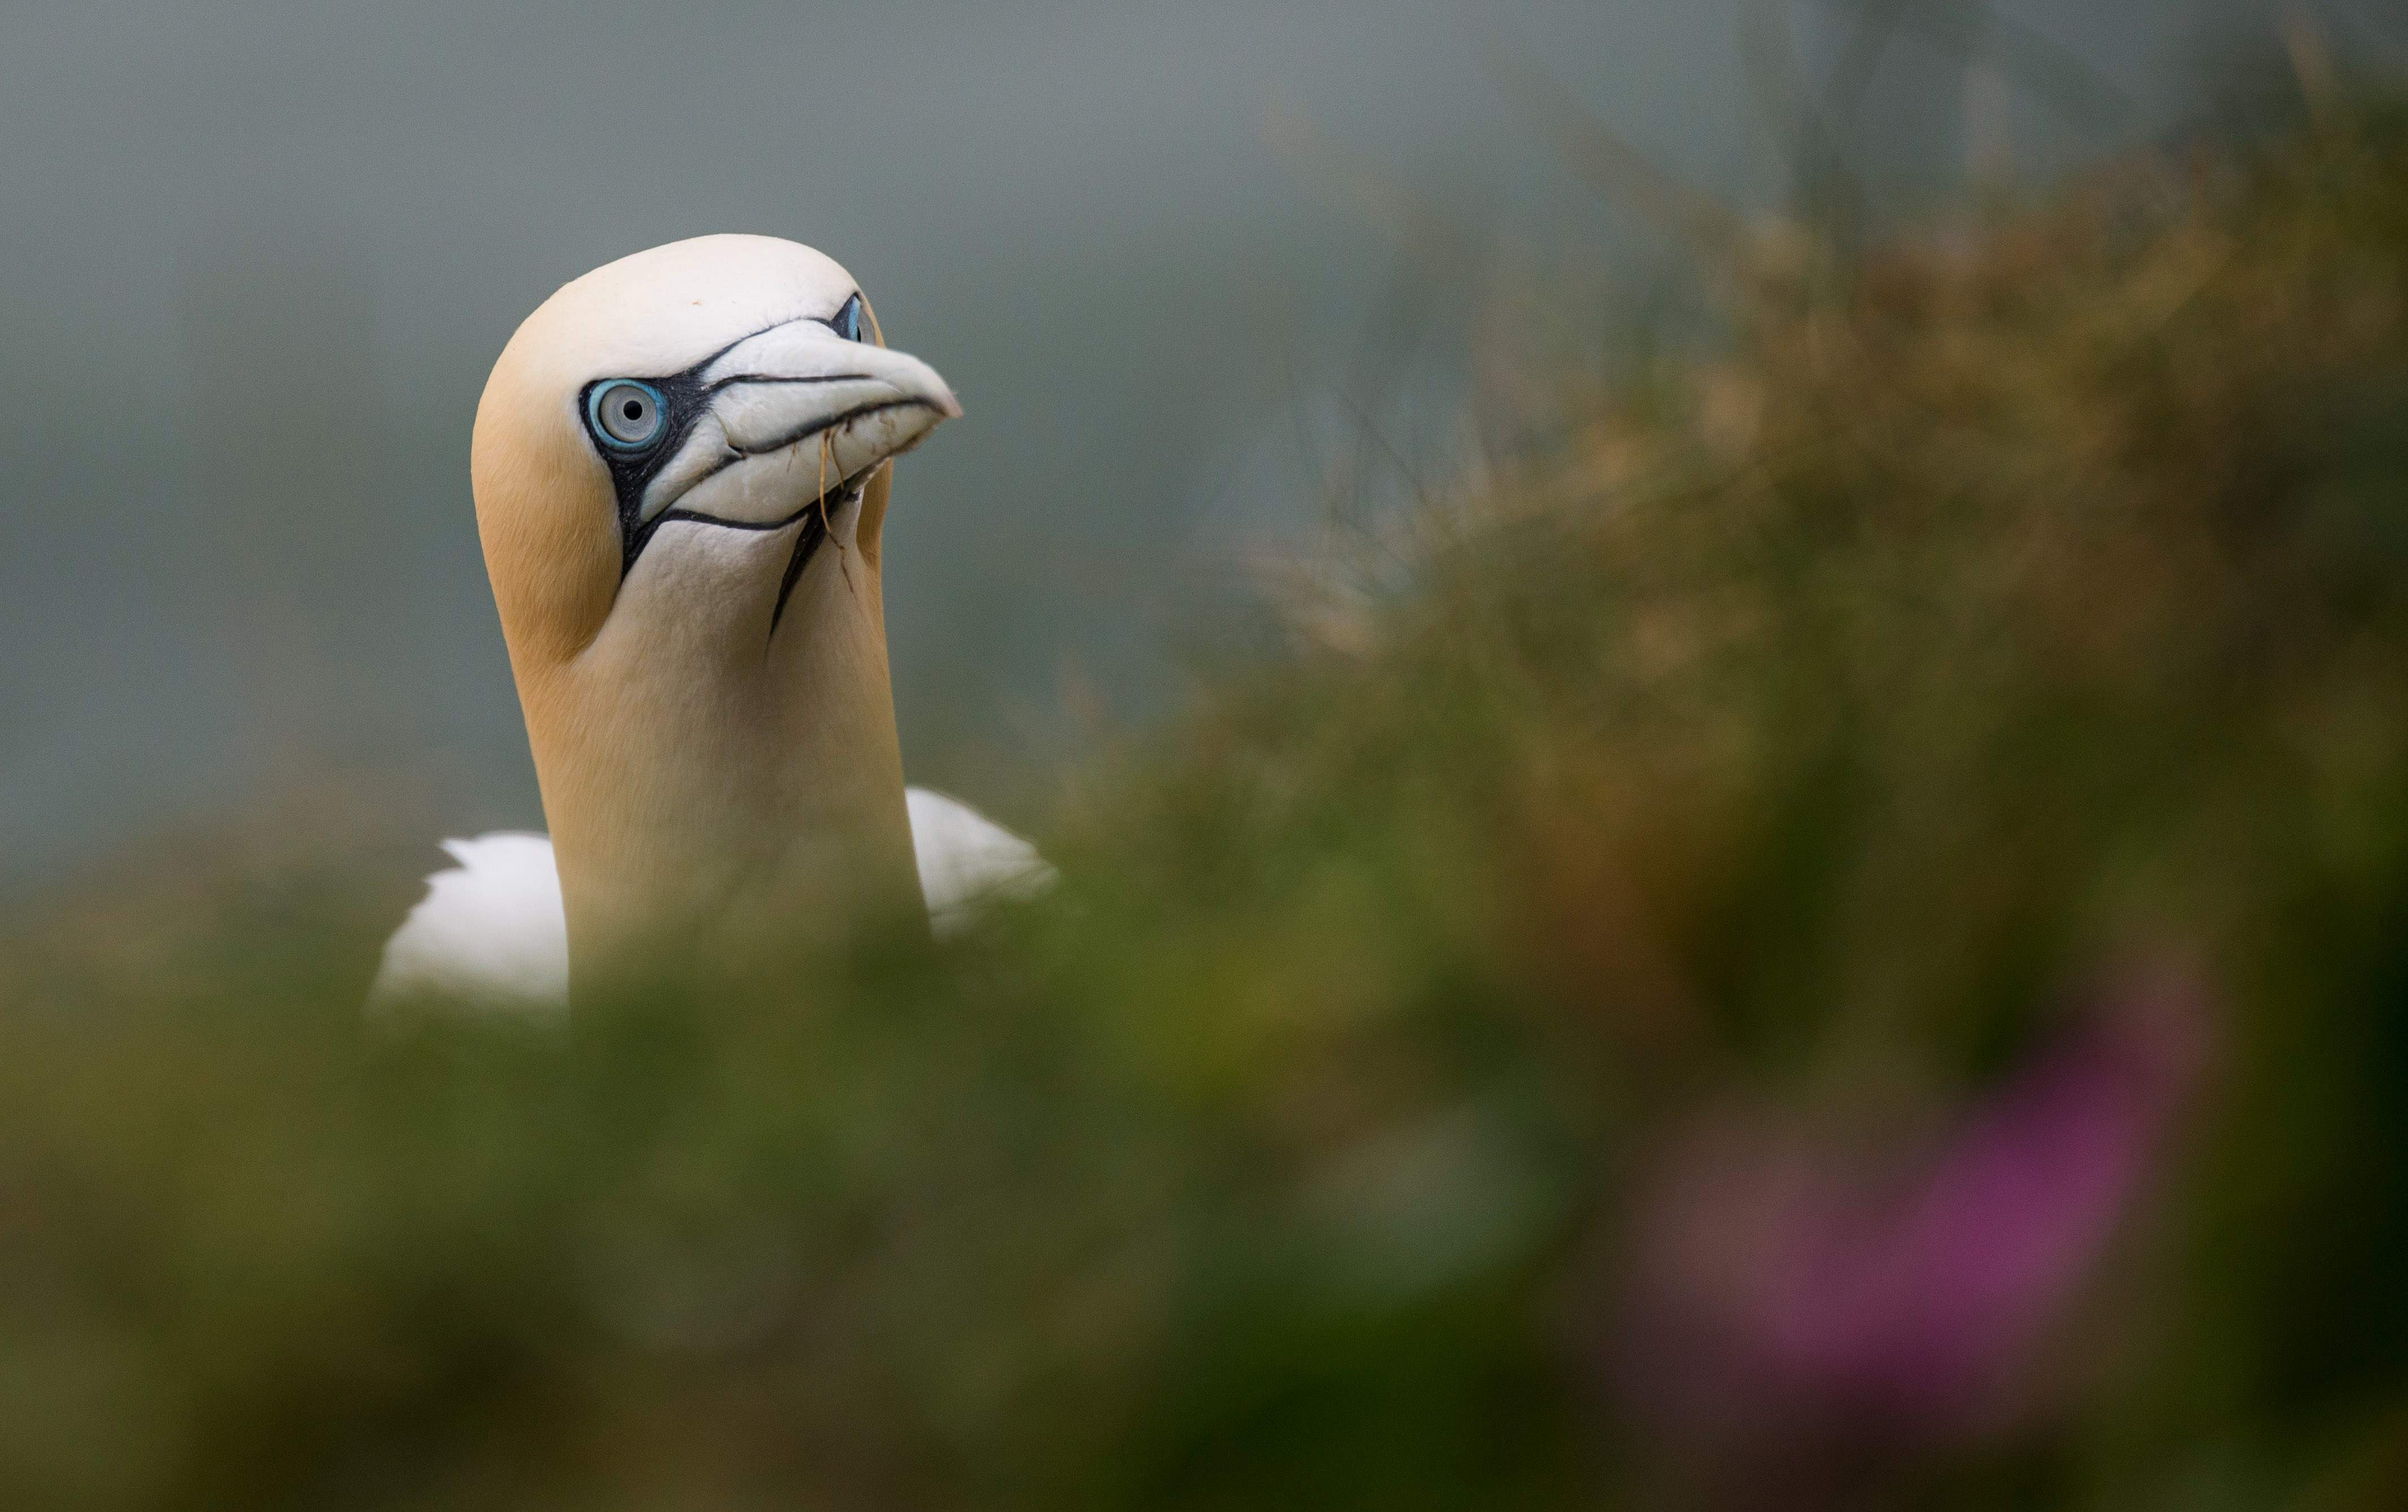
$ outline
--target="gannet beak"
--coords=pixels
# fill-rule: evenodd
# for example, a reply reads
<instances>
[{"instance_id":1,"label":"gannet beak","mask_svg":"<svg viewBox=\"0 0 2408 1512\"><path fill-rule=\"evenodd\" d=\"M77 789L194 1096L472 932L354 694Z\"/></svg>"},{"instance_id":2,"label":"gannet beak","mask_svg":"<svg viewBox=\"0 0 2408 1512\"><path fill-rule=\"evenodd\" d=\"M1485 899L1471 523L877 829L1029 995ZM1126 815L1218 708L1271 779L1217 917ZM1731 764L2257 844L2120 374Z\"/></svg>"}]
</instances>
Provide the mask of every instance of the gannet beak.
<instances>
[{"instance_id":1,"label":"gannet beak","mask_svg":"<svg viewBox=\"0 0 2408 1512\"><path fill-rule=\"evenodd\" d=\"M909 354L845 337L818 320L796 320L739 341L663 385L671 409L689 418L642 484L632 524L640 531L673 516L749 528L775 528L809 507L828 508L853 493L877 466L916 445L942 421L962 412L950 388L931 367Z\"/></svg>"}]
</instances>

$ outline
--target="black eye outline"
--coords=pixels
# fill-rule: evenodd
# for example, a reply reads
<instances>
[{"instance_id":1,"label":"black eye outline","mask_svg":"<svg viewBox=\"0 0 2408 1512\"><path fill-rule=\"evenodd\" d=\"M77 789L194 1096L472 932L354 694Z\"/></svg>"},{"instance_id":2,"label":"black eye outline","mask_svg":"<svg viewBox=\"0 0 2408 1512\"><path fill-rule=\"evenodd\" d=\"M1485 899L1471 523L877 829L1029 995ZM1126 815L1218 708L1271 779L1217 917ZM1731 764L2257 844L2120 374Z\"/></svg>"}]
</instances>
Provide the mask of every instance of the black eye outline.
<instances>
[{"instance_id":1,"label":"black eye outline","mask_svg":"<svg viewBox=\"0 0 2408 1512\"><path fill-rule=\"evenodd\" d=\"M652 384L630 378L614 378L595 384L586 404L589 426L598 442L611 450L625 454L638 453L656 444L668 431L667 407L660 391ZM651 406L652 427L640 437L626 437L616 433L605 413L606 402L625 390L637 390Z\"/></svg>"},{"instance_id":2,"label":"black eye outline","mask_svg":"<svg viewBox=\"0 0 2408 1512\"><path fill-rule=\"evenodd\" d=\"M857 292L851 295L836 314L824 322L838 335L846 340L858 342L862 339L863 309L862 296Z\"/></svg>"}]
</instances>

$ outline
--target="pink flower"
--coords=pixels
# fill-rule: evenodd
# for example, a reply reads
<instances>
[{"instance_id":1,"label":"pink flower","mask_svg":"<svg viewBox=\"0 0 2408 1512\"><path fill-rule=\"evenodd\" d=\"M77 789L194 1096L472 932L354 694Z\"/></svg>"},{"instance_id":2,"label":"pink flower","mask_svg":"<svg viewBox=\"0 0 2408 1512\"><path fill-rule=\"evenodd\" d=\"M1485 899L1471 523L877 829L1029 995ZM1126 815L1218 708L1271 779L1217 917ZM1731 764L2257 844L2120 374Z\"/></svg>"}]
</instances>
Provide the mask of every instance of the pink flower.
<instances>
[{"instance_id":1,"label":"pink flower","mask_svg":"<svg viewBox=\"0 0 2408 1512\"><path fill-rule=\"evenodd\" d=\"M1801 1450L1961 1436L1999 1425L2150 1177L2167 1132L2202 1064L2207 1011L2190 977L2162 966L2124 974L2086 1020L1964 1115L1954 1131L1927 1148L1879 1161L1805 1135L1764 1112L1726 1113L1680 1144L1641 1192L1616 1376L1639 1419L1693 1451L1719 1447L1787 1458Z\"/></svg>"}]
</instances>

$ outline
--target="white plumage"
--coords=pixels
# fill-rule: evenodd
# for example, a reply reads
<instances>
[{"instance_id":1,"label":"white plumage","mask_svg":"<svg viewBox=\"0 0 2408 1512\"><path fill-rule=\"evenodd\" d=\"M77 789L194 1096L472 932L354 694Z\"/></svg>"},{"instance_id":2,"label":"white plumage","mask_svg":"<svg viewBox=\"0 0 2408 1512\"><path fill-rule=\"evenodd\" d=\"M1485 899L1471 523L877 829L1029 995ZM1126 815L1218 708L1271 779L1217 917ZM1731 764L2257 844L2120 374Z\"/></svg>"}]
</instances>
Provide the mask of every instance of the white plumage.
<instances>
[{"instance_id":1,"label":"white plumage","mask_svg":"<svg viewBox=\"0 0 2408 1512\"><path fill-rule=\"evenodd\" d=\"M568 953L564 905L551 841L546 835L522 832L495 832L471 838L444 840L441 848L458 864L427 877L428 891L387 943L369 1000L371 1010L419 1000L458 1001L502 1008L550 1009L565 1006L567 998Z\"/></svg>"},{"instance_id":2,"label":"white plumage","mask_svg":"<svg viewBox=\"0 0 2408 1512\"><path fill-rule=\"evenodd\" d=\"M414 1001L469 1003L498 1009L551 1012L566 1007L568 992L568 950L560 885L549 837L526 832L494 832L472 838L445 840L441 848L458 864L427 877L428 892L387 943L369 1001L373 1010ZM1030 844L957 799L915 786L906 791L918 871L933 927L940 936L958 932L987 901L1031 896L1050 886L1055 874Z\"/></svg>"},{"instance_id":3,"label":"white plumage","mask_svg":"<svg viewBox=\"0 0 2408 1512\"><path fill-rule=\"evenodd\" d=\"M552 863L552 839L524 831L495 831L470 840L443 840L443 852L460 863L426 877L426 893L389 940L367 1001L372 1010L408 1002L470 1002L496 1009L552 1011L568 1006L568 920L561 910L561 877ZM963 930L985 902L1034 896L1053 885L1054 874L1033 846L954 796L910 786L902 795L910 806L910 837L930 922L940 937Z\"/></svg>"},{"instance_id":4,"label":"white plumage","mask_svg":"<svg viewBox=\"0 0 2408 1512\"><path fill-rule=\"evenodd\" d=\"M1030 897L1051 886L1056 874L1030 844L961 801L928 789L914 787L906 790L918 873L933 927L940 936L962 929L981 906L999 899Z\"/></svg>"}]
</instances>

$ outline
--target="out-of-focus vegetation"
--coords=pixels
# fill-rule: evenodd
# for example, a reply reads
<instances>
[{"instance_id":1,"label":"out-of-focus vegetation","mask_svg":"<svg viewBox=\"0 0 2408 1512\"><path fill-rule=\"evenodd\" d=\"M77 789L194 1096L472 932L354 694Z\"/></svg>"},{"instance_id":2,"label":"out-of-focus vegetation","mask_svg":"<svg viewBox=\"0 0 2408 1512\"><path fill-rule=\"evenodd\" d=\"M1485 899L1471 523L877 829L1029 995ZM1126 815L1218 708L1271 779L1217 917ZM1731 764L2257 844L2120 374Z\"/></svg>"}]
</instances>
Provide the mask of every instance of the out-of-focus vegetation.
<instances>
[{"instance_id":1,"label":"out-of-focus vegetation","mask_svg":"<svg viewBox=\"0 0 2408 1512\"><path fill-rule=\"evenodd\" d=\"M1722 353L1542 386L1524 454L1323 570L1277 652L1214 676L1168 726L1096 760L1039 836L1065 876L1058 894L947 948L879 937L761 982L592 1001L567 1030L461 1018L364 1026L357 1003L397 900L334 839L284 855L194 853L41 915L0 966L0 1495L21 1507L1378 1506L2386 1508L2408 1504L2408 115L2340 105L2280 145L2128 165L2041 209L1904 241L1839 267L1780 237L1732 250L1735 332Z\"/></svg>"}]
</instances>

